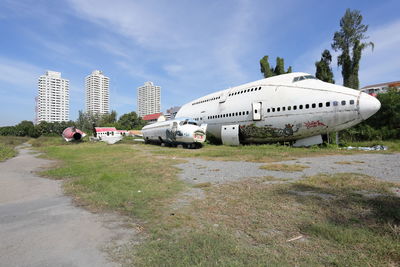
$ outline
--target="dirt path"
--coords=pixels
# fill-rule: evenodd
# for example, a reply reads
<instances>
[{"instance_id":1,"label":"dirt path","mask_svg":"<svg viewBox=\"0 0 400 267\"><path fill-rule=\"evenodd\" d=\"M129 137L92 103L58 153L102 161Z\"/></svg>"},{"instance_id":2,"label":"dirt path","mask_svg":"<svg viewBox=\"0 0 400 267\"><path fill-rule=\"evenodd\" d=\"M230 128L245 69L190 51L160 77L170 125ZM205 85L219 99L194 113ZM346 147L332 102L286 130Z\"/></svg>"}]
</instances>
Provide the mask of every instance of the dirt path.
<instances>
[{"instance_id":1,"label":"dirt path","mask_svg":"<svg viewBox=\"0 0 400 267\"><path fill-rule=\"evenodd\" d=\"M51 163L51 161L37 158L27 146L21 146L18 156L0 164L0 266L119 266L109 256L110 251L119 251L133 240L135 233L134 228L127 228L123 226L129 223L126 218L111 214L94 214L72 205L71 198L64 196L61 187L63 182L41 178L35 175L34 171Z\"/></svg>"}]
</instances>

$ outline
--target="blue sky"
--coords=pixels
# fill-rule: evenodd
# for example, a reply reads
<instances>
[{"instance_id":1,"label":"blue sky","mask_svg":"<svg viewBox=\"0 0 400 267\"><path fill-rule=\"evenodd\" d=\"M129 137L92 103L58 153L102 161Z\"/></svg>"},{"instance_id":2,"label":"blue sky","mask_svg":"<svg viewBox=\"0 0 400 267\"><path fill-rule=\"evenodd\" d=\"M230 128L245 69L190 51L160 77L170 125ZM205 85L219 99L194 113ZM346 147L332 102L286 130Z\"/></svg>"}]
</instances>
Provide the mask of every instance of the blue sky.
<instances>
[{"instance_id":1,"label":"blue sky","mask_svg":"<svg viewBox=\"0 0 400 267\"><path fill-rule=\"evenodd\" d=\"M1 0L0 5L0 126L13 125L22 120L34 120L34 98L37 94L37 78L47 70L60 71L63 77L70 80L70 119L75 120L79 110L84 110L84 77L96 69L102 70L110 79L111 109L116 110L119 115L136 110L136 88L146 81L151 81L162 87L162 110L181 104L208 93L262 78L259 68L259 59L265 55L270 55L270 63L274 64L277 56L284 57L286 67L291 65L294 71L315 72L314 62L319 60L322 51L330 46L334 32L339 30L339 21L347 8L360 10L369 29L368 34L375 45L374 51L365 51L360 68L360 85L400 80L400 1L329 1L305 0L301 1L233 0L210 0L196 1L192 0L146 1L122 0ZM335 61L333 67L337 83L343 82Z\"/></svg>"}]
</instances>

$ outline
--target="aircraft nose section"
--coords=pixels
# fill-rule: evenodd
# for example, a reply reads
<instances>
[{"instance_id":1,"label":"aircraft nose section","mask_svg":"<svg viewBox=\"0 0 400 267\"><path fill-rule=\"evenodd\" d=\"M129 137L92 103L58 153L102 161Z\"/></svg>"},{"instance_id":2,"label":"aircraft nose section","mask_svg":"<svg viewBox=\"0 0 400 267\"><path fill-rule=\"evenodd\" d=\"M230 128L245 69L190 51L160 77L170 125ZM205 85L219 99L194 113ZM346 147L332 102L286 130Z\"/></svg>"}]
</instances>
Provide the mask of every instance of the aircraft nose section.
<instances>
[{"instance_id":1,"label":"aircraft nose section","mask_svg":"<svg viewBox=\"0 0 400 267\"><path fill-rule=\"evenodd\" d=\"M359 104L359 108L360 114L362 119L365 120L372 116L373 115L380 109L381 105L380 101L375 97L372 96L365 93L361 93L360 96Z\"/></svg>"}]
</instances>

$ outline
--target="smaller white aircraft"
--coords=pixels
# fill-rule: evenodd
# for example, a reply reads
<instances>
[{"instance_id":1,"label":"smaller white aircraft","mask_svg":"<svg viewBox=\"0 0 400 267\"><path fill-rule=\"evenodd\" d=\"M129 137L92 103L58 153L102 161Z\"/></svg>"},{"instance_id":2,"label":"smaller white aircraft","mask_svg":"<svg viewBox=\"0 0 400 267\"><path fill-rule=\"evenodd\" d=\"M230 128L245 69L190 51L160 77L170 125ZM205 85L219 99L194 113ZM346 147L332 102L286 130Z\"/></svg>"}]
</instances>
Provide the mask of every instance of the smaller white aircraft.
<instances>
[{"instance_id":1,"label":"smaller white aircraft","mask_svg":"<svg viewBox=\"0 0 400 267\"><path fill-rule=\"evenodd\" d=\"M145 126L141 129L145 143L157 143L163 145L167 144L173 146L182 145L189 148L200 148L205 140L206 138L206 134L207 124L203 124L200 126L198 126L197 122L191 119L185 118L179 118L173 120L158 122Z\"/></svg>"},{"instance_id":2,"label":"smaller white aircraft","mask_svg":"<svg viewBox=\"0 0 400 267\"><path fill-rule=\"evenodd\" d=\"M113 144L123 139L123 138L126 134L128 132L123 130L118 130L114 127L95 127L95 135L93 139L92 137L92 140L96 141L101 141L105 142L109 144Z\"/></svg>"}]
</instances>

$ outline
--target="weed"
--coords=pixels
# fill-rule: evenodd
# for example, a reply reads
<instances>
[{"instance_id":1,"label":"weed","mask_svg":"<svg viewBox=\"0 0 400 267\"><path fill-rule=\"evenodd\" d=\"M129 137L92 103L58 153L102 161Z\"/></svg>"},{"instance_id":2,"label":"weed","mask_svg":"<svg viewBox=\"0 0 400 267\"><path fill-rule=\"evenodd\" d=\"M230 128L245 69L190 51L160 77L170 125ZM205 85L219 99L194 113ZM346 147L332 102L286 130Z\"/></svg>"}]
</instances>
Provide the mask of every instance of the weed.
<instances>
[{"instance_id":1,"label":"weed","mask_svg":"<svg viewBox=\"0 0 400 267\"><path fill-rule=\"evenodd\" d=\"M298 164L268 164L260 167L260 169L263 169L273 171L292 172L298 172L302 171L307 168L309 168L309 166L302 165Z\"/></svg>"},{"instance_id":2,"label":"weed","mask_svg":"<svg viewBox=\"0 0 400 267\"><path fill-rule=\"evenodd\" d=\"M203 183L199 183L192 186L195 188L203 188L210 187L212 184L209 182L205 182Z\"/></svg>"}]
</instances>

